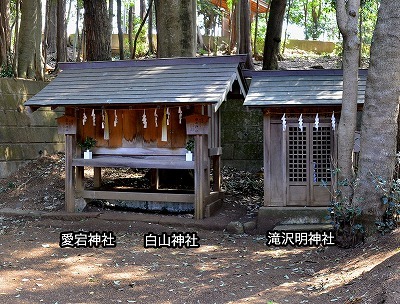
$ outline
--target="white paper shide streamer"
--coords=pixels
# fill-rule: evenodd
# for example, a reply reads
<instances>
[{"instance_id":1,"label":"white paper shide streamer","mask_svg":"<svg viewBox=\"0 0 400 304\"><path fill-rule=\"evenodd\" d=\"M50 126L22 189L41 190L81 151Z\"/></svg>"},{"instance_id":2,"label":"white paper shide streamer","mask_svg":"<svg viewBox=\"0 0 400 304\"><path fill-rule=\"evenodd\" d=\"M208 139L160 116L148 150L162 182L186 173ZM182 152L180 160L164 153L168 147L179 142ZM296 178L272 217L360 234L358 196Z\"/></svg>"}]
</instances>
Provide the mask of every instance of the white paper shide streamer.
<instances>
[{"instance_id":1,"label":"white paper shide streamer","mask_svg":"<svg viewBox=\"0 0 400 304\"><path fill-rule=\"evenodd\" d=\"M314 126L316 129L317 131L319 128L319 123L320 123L318 114L317 112L315 119Z\"/></svg>"},{"instance_id":2,"label":"white paper shide streamer","mask_svg":"<svg viewBox=\"0 0 400 304\"><path fill-rule=\"evenodd\" d=\"M117 110L114 110L114 127L116 127L118 123L118 121Z\"/></svg>"},{"instance_id":3,"label":"white paper shide streamer","mask_svg":"<svg viewBox=\"0 0 400 304\"><path fill-rule=\"evenodd\" d=\"M283 114L282 119L281 117L282 125L282 130L285 131L286 131L286 114Z\"/></svg>"},{"instance_id":4,"label":"white paper shide streamer","mask_svg":"<svg viewBox=\"0 0 400 304\"><path fill-rule=\"evenodd\" d=\"M91 117L92 115L93 126L96 126L96 118L94 108L92 111Z\"/></svg>"},{"instance_id":5,"label":"white paper shide streamer","mask_svg":"<svg viewBox=\"0 0 400 304\"><path fill-rule=\"evenodd\" d=\"M332 130L335 131L336 122L334 112L333 113L331 119L332 126Z\"/></svg>"},{"instance_id":6,"label":"white paper shide streamer","mask_svg":"<svg viewBox=\"0 0 400 304\"><path fill-rule=\"evenodd\" d=\"M179 124L183 123L182 122L182 111L181 107L178 108L179 120Z\"/></svg>"},{"instance_id":7,"label":"white paper shide streamer","mask_svg":"<svg viewBox=\"0 0 400 304\"><path fill-rule=\"evenodd\" d=\"M145 109L142 117L142 119L143 125L146 130L147 127L147 120L146 113Z\"/></svg>"},{"instance_id":8,"label":"white paper shide streamer","mask_svg":"<svg viewBox=\"0 0 400 304\"><path fill-rule=\"evenodd\" d=\"M169 126L170 122L170 112L168 107L166 110L166 125Z\"/></svg>"},{"instance_id":9,"label":"white paper shide streamer","mask_svg":"<svg viewBox=\"0 0 400 304\"><path fill-rule=\"evenodd\" d=\"M87 120L87 117L84 109L82 124L83 122L83 125L85 125Z\"/></svg>"},{"instance_id":10,"label":"white paper shide streamer","mask_svg":"<svg viewBox=\"0 0 400 304\"><path fill-rule=\"evenodd\" d=\"M106 128L105 127L105 113L103 109L102 111L102 129Z\"/></svg>"},{"instance_id":11,"label":"white paper shide streamer","mask_svg":"<svg viewBox=\"0 0 400 304\"><path fill-rule=\"evenodd\" d=\"M302 114L301 114L298 120L299 124L299 128L302 133L303 131L303 121Z\"/></svg>"},{"instance_id":12,"label":"white paper shide streamer","mask_svg":"<svg viewBox=\"0 0 400 304\"><path fill-rule=\"evenodd\" d=\"M155 127L158 127L158 118L157 109L155 109L154 113L155 123Z\"/></svg>"}]
</instances>

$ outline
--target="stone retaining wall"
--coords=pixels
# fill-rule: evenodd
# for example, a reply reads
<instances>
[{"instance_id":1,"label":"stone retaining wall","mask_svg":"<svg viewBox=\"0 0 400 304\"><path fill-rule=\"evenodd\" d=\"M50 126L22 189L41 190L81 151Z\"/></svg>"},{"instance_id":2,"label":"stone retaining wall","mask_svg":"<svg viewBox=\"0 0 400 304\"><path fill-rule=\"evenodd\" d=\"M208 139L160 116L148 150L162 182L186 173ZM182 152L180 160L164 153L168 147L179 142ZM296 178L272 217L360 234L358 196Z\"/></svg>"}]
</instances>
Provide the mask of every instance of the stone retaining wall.
<instances>
[{"instance_id":1,"label":"stone retaining wall","mask_svg":"<svg viewBox=\"0 0 400 304\"><path fill-rule=\"evenodd\" d=\"M62 114L53 111L49 108L42 108L32 113L28 113L24 106L24 102L45 87L47 83L28 80L1 78L0 81L0 178L6 178L20 166L29 160L35 159L41 156L59 151L64 151L63 136L57 134L56 116Z\"/></svg>"}]
</instances>

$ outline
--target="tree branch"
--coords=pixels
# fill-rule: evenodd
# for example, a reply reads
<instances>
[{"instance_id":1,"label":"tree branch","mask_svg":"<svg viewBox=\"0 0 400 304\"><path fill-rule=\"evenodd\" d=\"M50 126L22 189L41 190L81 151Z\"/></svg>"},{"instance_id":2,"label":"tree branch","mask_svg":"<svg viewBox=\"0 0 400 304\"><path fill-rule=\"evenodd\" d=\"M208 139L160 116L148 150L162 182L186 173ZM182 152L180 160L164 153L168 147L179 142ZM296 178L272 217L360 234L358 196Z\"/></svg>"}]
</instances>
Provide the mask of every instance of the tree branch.
<instances>
[{"instance_id":1,"label":"tree branch","mask_svg":"<svg viewBox=\"0 0 400 304\"><path fill-rule=\"evenodd\" d=\"M135 59L135 56L137 44L137 40L144 25L148 17L152 7L153 1L154 0L150 1L149 6L146 13L135 36L134 43L133 51L131 55L131 59Z\"/></svg>"},{"instance_id":2,"label":"tree branch","mask_svg":"<svg viewBox=\"0 0 400 304\"><path fill-rule=\"evenodd\" d=\"M336 3L336 14L338 27L343 36L347 34L346 26L348 19L346 11L346 5L345 0L337 0Z\"/></svg>"}]
</instances>

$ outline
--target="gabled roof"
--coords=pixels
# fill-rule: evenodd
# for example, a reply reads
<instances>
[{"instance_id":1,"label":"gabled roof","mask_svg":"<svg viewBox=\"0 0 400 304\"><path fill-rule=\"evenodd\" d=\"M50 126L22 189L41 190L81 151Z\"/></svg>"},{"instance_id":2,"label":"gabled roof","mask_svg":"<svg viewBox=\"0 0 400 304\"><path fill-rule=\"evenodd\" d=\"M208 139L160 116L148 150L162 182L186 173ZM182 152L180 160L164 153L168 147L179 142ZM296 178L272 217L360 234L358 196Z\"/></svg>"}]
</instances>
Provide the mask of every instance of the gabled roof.
<instances>
[{"instance_id":1,"label":"gabled roof","mask_svg":"<svg viewBox=\"0 0 400 304\"><path fill-rule=\"evenodd\" d=\"M243 105L251 107L271 107L294 106L312 106L335 105L341 105L342 101L343 77L343 70L288 70L284 71L259 71L249 72L246 76L252 76L250 88ZM367 70L360 70L359 72L358 103L364 103Z\"/></svg>"},{"instance_id":2,"label":"gabled roof","mask_svg":"<svg viewBox=\"0 0 400 304\"><path fill-rule=\"evenodd\" d=\"M69 106L78 107L91 106L95 107L112 106L126 106L164 104L191 104L195 103L206 104L217 104L217 108L225 99L232 86L233 82L237 79L242 89L243 94L246 94L240 74L240 65L246 61L246 55L231 56L141 60L98 62L70 63L60 63L61 73L39 93L24 104L33 108L44 106Z\"/></svg>"}]
</instances>

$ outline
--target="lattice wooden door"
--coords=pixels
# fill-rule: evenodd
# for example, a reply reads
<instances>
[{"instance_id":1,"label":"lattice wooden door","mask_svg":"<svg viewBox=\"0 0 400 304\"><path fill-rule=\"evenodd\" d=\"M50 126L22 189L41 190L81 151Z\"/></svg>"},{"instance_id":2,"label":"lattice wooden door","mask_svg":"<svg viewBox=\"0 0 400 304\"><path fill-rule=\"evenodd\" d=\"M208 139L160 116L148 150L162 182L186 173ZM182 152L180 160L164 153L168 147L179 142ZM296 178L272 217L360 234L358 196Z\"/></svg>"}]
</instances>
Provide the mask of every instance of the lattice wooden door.
<instances>
[{"instance_id":1,"label":"lattice wooden door","mask_svg":"<svg viewBox=\"0 0 400 304\"><path fill-rule=\"evenodd\" d=\"M330 194L327 188L321 187L321 182L324 180L329 188L331 183L331 171L330 173L333 139L331 129L329 124L321 124L317 131L311 123L305 123L301 132L297 124L289 124L287 131L287 205L310 206L324 206L329 205L330 199Z\"/></svg>"}]
</instances>

